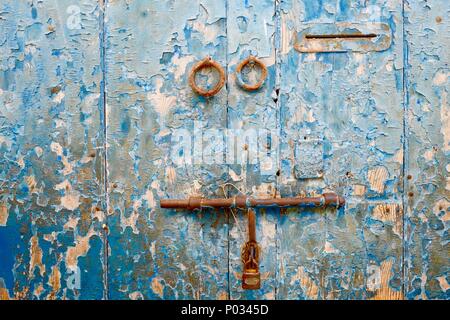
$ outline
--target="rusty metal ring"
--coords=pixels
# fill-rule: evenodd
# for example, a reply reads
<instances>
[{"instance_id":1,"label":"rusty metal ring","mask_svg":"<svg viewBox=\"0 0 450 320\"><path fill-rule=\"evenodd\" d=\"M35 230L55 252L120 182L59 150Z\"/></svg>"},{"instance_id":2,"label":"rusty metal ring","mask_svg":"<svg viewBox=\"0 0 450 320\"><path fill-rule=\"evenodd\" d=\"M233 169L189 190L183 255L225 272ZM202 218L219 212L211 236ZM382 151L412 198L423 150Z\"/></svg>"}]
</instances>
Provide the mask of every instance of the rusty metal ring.
<instances>
[{"instance_id":1,"label":"rusty metal ring","mask_svg":"<svg viewBox=\"0 0 450 320\"><path fill-rule=\"evenodd\" d=\"M239 86L244 89L248 91L254 91L259 89L264 83L267 77L267 69L263 62L255 57L254 56L250 56L244 60L237 66L236 71L236 79ZM259 80L256 84L252 85L245 83L242 78L242 74L241 72L244 67L249 63L253 63L257 65L261 68L261 76Z\"/></svg>"},{"instance_id":2,"label":"rusty metal ring","mask_svg":"<svg viewBox=\"0 0 450 320\"><path fill-rule=\"evenodd\" d=\"M225 81L225 74L224 70L220 64L215 61L210 57L206 57L206 58L199 62L194 66L190 72L189 77L189 83L194 92L202 96L206 97L210 97L215 95L221 90L224 85ZM197 86L195 78L197 72L207 67L211 67L217 70L219 74L219 80L217 83L212 89L208 90L203 89Z\"/></svg>"}]
</instances>

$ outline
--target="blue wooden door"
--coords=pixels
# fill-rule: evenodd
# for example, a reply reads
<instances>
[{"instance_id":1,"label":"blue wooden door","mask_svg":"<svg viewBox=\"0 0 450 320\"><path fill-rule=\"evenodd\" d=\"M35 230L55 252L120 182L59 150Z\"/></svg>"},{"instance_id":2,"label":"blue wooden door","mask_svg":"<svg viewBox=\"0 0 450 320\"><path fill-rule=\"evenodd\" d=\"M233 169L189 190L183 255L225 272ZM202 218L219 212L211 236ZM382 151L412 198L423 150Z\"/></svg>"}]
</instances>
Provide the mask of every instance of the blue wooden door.
<instances>
[{"instance_id":1,"label":"blue wooden door","mask_svg":"<svg viewBox=\"0 0 450 320\"><path fill-rule=\"evenodd\" d=\"M449 7L445 0L421 1L383 0L362 1L338 0L317 1L303 0L94 1L5 1L0 6L0 299L444 299L448 299L449 129L448 79ZM321 209L257 209L257 239L261 247L260 269L262 284L260 290L242 290L241 249L247 238L247 212L209 209L198 212L160 209L160 199L196 197L229 197L240 194L263 198L317 195L332 191L346 198L346 207ZM188 75L194 64L208 56L224 67L225 87L210 99L198 95L189 87ZM240 62L252 54L267 67L267 79L259 91L245 91L238 83L235 72ZM196 80L208 88L218 79L214 70L204 69ZM258 70L244 70L244 81L252 82L260 76Z\"/></svg>"}]
</instances>

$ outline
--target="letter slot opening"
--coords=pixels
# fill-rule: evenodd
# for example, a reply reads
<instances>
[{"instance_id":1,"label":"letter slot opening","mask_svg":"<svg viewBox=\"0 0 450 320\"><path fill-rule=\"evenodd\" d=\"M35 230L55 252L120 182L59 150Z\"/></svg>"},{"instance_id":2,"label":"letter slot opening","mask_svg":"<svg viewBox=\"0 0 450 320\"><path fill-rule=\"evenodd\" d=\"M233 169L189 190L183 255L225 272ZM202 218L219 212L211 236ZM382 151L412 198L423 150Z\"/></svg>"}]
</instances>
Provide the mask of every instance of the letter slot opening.
<instances>
[{"instance_id":1,"label":"letter slot opening","mask_svg":"<svg viewBox=\"0 0 450 320\"><path fill-rule=\"evenodd\" d=\"M294 48L299 52L304 53L335 52L361 52L382 51L386 50L391 46L392 38L391 30L388 24L380 23L334 23L336 24L329 23L319 24L308 24L302 25L302 29L297 31L294 44Z\"/></svg>"}]
</instances>

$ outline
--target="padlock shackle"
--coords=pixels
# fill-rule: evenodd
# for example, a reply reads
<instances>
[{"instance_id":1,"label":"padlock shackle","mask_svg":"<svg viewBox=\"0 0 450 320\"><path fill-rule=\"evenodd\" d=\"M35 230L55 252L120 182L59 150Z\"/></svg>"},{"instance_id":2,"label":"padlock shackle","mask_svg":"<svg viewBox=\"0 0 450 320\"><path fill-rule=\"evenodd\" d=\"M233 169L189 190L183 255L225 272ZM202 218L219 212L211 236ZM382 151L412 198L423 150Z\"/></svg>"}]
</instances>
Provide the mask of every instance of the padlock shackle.
<instances>
[{"instance_id":1,"label":"padlock shackle","mask_svg":"<svg viewBox=\"0 0 450 320\"><path fill-rule=\"evenodd\" d=\"M248 213L248 230L249 234L247 235L249 236L248 241L251 241L256 242L256 218L255 211L251 208L249 208Z\"/></svg>"}]
</instances>

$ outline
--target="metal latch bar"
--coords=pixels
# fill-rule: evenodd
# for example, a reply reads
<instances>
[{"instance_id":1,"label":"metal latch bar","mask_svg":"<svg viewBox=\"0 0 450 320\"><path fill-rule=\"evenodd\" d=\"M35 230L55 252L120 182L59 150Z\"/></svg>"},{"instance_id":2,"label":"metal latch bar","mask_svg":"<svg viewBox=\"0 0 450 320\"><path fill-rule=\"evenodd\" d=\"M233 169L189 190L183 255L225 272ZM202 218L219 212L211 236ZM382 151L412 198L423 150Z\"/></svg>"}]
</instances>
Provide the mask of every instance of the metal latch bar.
<instances>
[{"instance_id":1,"label":"metal latch bar","mask_svg":"<svg viewBox=\"0 0 450 320\"><path fill-rule=\"evenodd\" d=\"M231 208L248 209L248 240L244 245L241 252L241 257L243 265L242 284L242 288L248 290L260 289L261 284L259 266L260 248L256 240L256 217L254 208L263 207L278 207L282 208L291 207L332 207L339 208L345 205L345 199L334 193L325 193L320 196L314 197L295 197L266 199L249 197L244 195L237 196L230 198L219 198L213 199L193 197L185 199L160 199L160 208L175 209L200 210L204 208Z\"/></svg>"},{"instance_id":2,"label":"metal latch bar","mask_svg":"<svg viewBox=\"0 0 450 320\"><path fill-rule=\"evenodd\" d=\"M242 209L256 207L332 207L341 208L345 203L345 199L342 197L334 193L325 193L320 196L314 197L298 197L278 198L266 199L249 197L242 195L229 198L215 198L215 199L191 197L186 199L161 199L160 204L161 208L176 209L184 209L193 210L207 208L240 208Z\"/></svg>"}]
</instances>

